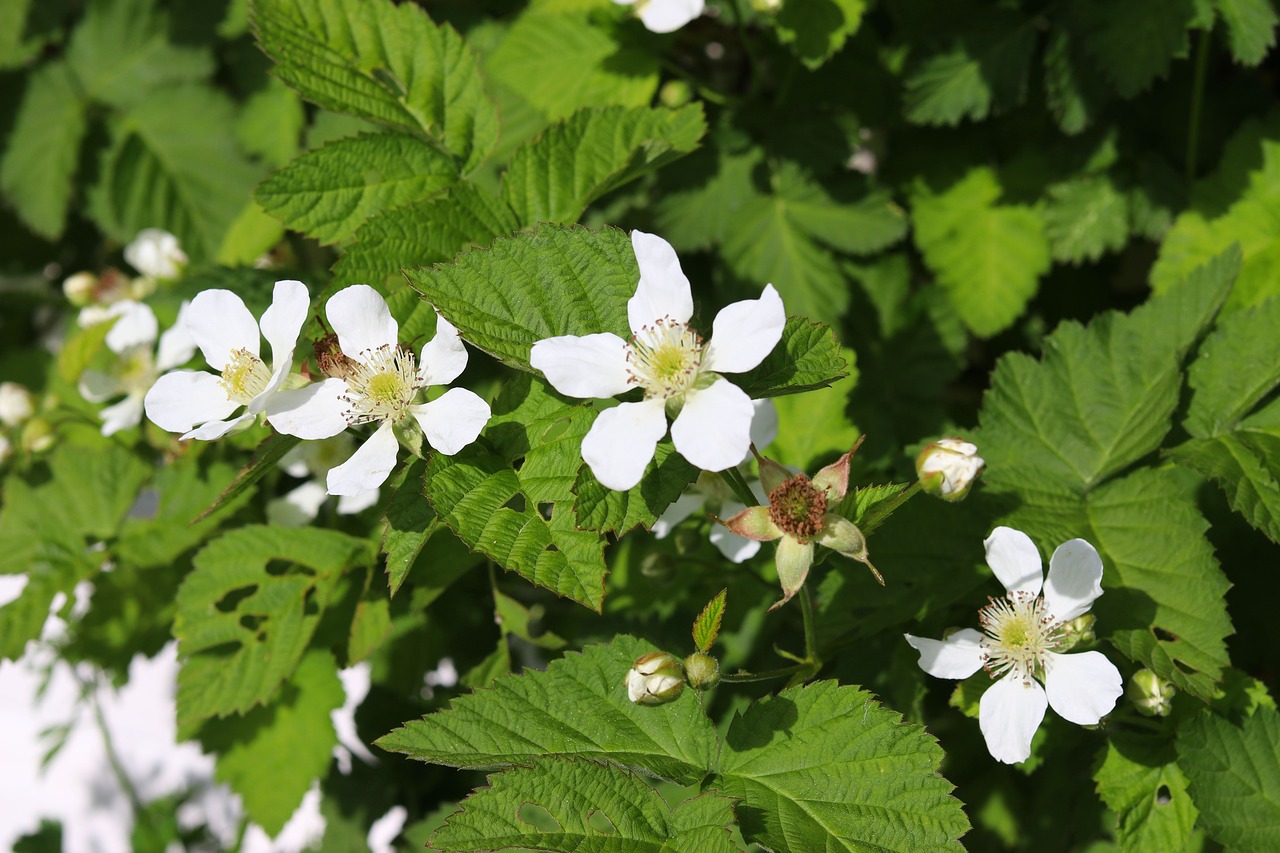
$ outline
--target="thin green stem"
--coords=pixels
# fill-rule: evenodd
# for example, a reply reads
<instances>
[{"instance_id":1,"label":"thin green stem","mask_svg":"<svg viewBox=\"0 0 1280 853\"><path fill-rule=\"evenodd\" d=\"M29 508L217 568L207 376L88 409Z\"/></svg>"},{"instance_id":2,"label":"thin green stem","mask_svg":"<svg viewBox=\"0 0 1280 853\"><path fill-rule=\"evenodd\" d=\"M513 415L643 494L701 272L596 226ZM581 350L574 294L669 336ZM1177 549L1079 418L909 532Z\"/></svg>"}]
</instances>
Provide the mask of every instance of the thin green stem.
<instances>
[{"instance_id":1,"label":"thin green stem","mask_svg":"<svg viewBox=\"0 0 1280 853\"><path fill-rule=\"evenodd\" d=\"M1202 111L1208 68L1208 60L1211 47L1211 30L1202 30L1196 48L1196 63L1194 74L1190 108L1186 160L1186 176L1189 194L1196 174L1196 165L1198 158L1198 146Z\"/></svg>"},{"instance_id":2,"label":"thin green stem","mask_svg":"<svg viewBox=\"0 0 1280 853\"><path fill-rule=\"evenodd\" d=\"M814 609L811 594L807 585L803 585L800 590L800 599L805 641L805 652L806 662L818 667L822 666L817 654L817 645Z\"/></svg>"},{"instance_id":3,"label":"thin green stem","mask_svg":"<svg viewBox=\"0 0 1280 853\"><path fill-rule=\"evenodd\" d=\"M731 489L740 502L749 507L756 506L760 503L751 490L739 469L735 466L720 472L720 476Z\"/></svg>"},{"instance_id":4,"label":"thin green stem","mask_svg":"<svg viewBox=\"0 0 1280 853\"><path fill-rule=\"evenodd\" d=\"M730 674L723 674L720 682L739 683L748 683L787 677L791 676L806 668L809 664L798 664L791 666L757 673L741 672Z\"/></svg>"},{"instance_id":5,"label":"thin green stem","mask_svg":"<svg viewBox=\"0 0 1280 853\"><path fill-rule=\"evenodd\" d=\"M115 746L97 695L98 681L96 676L92 684L81 681L82 688L87 696L93 715L94 721L102 739L108 763L120 786L131 805L136 819L151 828L150 820L140 796L125 769Z\"/></svg>"}]
</instances>

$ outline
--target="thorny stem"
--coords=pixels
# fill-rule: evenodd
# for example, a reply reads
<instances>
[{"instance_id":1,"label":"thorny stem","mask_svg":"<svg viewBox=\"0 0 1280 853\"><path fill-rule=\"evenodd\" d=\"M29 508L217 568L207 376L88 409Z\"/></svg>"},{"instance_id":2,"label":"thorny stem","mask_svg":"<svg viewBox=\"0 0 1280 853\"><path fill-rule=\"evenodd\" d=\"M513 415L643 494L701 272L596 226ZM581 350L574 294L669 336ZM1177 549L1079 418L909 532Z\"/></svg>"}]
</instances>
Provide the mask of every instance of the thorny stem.
<instances>
[{"instance_id":1,"label":"thorny stem","mask_svg":"<svg viewBox=\"0 0 1280 853\"><path fill-rule=\"evenodd\" d=\"M1196 49L1196 61L1190 107L1186 161L1186 176L1189 194L1195 177L1198 154L1198 142L1211 43L1211 30L1206 29L1201 32Z\"/></svg>"}]
</instances>

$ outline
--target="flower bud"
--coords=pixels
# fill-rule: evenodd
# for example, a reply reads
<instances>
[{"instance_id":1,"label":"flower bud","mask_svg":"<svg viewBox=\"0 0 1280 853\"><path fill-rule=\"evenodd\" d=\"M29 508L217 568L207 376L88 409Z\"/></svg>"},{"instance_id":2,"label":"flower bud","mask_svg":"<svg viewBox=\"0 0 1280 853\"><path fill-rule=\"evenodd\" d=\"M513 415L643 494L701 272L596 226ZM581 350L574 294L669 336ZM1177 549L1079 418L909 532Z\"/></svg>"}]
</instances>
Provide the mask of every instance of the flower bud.
<instances>
[{"instance_id":1,"label":"flower bud","mask_svg":"<svg viewBox=\"0 0 1280 853\"><path fill-rule=\"evenodd\" d=\"M1096 638L1094 630L1095 617L1090 613L1086 613L1064 624L1061 629L1061 637L1057 651L1062 652L1068 651L1080 645L1092 644Z\"/></svg>"},{"instance_id":2,"label":"flower bud","mask_svg":"<svg viewBox=\"0 0 1280 853\"><path fill-rule=\"evenodd\" d=\"M146 228L139 232L134 239L124 249L125 260L136 270L145 276L166 279L172 279L180 276L188 261L175 236L163 230L154 228Z\"/></svg>"},{"instance_id":3,"label":"flower bud","mask_svg":"<svg viewBox=\"0 0 1280 853\"><path fill-rule=\"evenodd\" d=\"M43 452L53 446L55 439L55 432L52 424L44 418L33 418L26 423L21 436L21 445L24 451L29 454L35 454Z\"/></svg>"},{"instance_id":4,"label":"flower bud","mask_svg":"<svg viewBox=\"0 0 1280 853\"><path fill-rule=\"evenodd\" d=\"M703 690L713 687L720 682L720 673L718 661L714 658L702 653L694 653L685 659L684 666L689 683L696 689Z\"/></svg>"},{"instance_id":5,"label":"flower bud","mask_svg":"<svg viewBox=\"0 0 1280 853\"><path fill-rule=\"evenodd\" d=\"M693 93L691 88L686 82L679 80L668 80L659 91L659 100L664 106L675 109L686 104L692 99Z\"/></svg>"},{"instance_id":6,"label":"flower bud","mask_svg":"<svg viewBox=\"0 0 1280 853\"><path fill-rule=\"evenodd\" d=\"M679 697L685 685L683 667L678 659L666 652L651 652L637 658L625 679L629 699L634 703L648 705L658 705L673 701Z\"/></svg>"},{"instance_id":7,"label":"flower bud","mask_svg":"<svg viewBox=\"0 0 1280 853\"><path fill-rule=\"evenodd\" d=\"M780 11L783 5L783 0L751 0L751 6L757 12L769 14L775 14Z\"/></svg>"},{"instance_id":8,"label":"flower bud","mask_svg":"<svg viewBox=\"0 0 1280 853\"><path fill-rule=\"evenodd\" d=\"M34 397L24 385L14 382L0 382L0 423L7 427L17 427L27 421L34 414L35 404Z\"/></svg>"},{"instance_id":9,"label":"flower bud","mask_svg":"<svg viewBox=\"0 0 1280 853\"><path fill-rule=\"evenodd\" d=\"M1142 669L1133 675L1126 690L1126 695L1134 705L1138 712L1146 716L1167 716L1171 709L1171 701L1176 691L1173 685L1150 670Z\"/></svg>"},{"instance_id":10,"label":"flower bud","mask_svg":"<svg viewBox=\"0 0 1280 853\"><path fill-rule=\"evenodd\" d=\"M87 271L81 271L67 278L63 284L64 295L73 306L81 308L94 303L99 281L97 276Z\"/></svg>"},{"instance_id":11,"label":"flower bud","mask_svg":"<svg viewBox=\"0 0 1280 853\"><path fill-rule=\"evenodd\" d=\"M974 480L980 473L986 462L978 455L976 445L959 438L943 438L926 446L918 456L916 466L921 486L928 493L948 501L959 501L967 495Z\"/></svg>"}]
</instances>

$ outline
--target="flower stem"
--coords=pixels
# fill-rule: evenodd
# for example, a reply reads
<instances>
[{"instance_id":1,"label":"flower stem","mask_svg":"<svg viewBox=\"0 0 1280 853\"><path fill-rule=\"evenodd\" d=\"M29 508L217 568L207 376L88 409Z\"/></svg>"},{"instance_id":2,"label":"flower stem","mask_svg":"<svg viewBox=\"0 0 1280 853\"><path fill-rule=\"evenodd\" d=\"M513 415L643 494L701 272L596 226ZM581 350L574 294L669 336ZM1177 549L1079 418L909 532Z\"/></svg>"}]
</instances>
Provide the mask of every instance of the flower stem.
<instances>
[{"instance_id":1,"label":"flower stem","mask_svg":"<svg viewBox=\"0 0 1280 853\"><path fill-rule=\"evenodd\" d=\"M738 468L735 466L720 472L721 477L734 493L735 497L747 507L758 506L759 502L752 492L745 479Z\"/></svg>"},{"instance_id":2,"label":"flower stem","mask_svg":"<svg viewBox=\"0 0 1280 853\"><path fill-rule=\"evenodd\" d=\"M821 661L817 654L817 646L814 609L811 594L807 585L800 588L800 599L805 639L806 663L814 666L814 673L821 667Z\"/></svg>"},{"instance_id":3,"label":"flower stem","mask_svg":"<svg viewBox=\"0 0 1280 853\"><path fill-rule=\"evenodd\" d=\"M1198 156L1198 144L1211 41L1211 30L1207 29L1202 31L1196 47L1196 59L1190 108L1186 158L1186 176L1189 195L1194 181Z\"/></svg>"},{"instance_id":4,"label":"flower stem","mask_svg":"<svg viewBox=\"0 0 1280 853\"><path fill-rule=\"evenodd\" d=\"M804 663L758 673L753 673L742 671L732 674L722 674L721 683L748 683L792 676L806 668L808 664Z\"/></svg>"}]
</instances>

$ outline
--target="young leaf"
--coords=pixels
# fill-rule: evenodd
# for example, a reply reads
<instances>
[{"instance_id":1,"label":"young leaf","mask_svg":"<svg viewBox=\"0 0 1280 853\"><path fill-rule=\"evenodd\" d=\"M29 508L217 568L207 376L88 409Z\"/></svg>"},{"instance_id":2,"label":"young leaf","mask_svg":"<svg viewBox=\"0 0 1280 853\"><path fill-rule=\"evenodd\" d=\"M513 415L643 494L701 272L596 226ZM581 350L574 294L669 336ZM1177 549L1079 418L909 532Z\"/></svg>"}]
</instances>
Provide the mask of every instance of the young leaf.
<instances>
[{"instance_id":1,"label":"young leaf","mask_svg":"<svg viewBox=\"0 0 1280 853\"><path fill-rule=\"evenodd\" d=\"M277 62L275 73L304 97L323 107L354 115L400 130L428 135L457 158L464 173L472 170L487 157L497 140L499 128L495 105L485 94L474 56L462 38L448 25L437 26L414 4L395 5L387 0L259 0L253 6L252 23L262 49Z\"/></svg>"},{"instance_id":2,"label":"young leaf","mask_svg":"<svg viewBox=\"0 0 1280 853\"><path fill-rule=\"evenodd\" d=\"M1240 65L1257 66L1275 44L1275 31L1278 21L1277 14L1270 0L1215 0L1215 6L1225 25L1228 43L1235 61Z\"/></svg>"},{"instance_id":3,"label":"young leaf","mask_svg":"<svg viewBox=\"0 0 1280 853\"><path fill-rule=\"evenodd\" d=\"M701 105L690 105L677 110L613 107L602 109L583 109L518 150L502 180L502 195L525 227L541 222L575 223L589 204L614 189L695 149L706 128Z\"/></svg>"},{"instance_id":4,"label":"young leaf","mask_svg":"<svg viewBox=\"0 0 1280 853\"><path fill-rule=\"evenodd\" d=\"M1074 264L1096 261L1106 253L1123 249L1129 237L1129 200L1106 175L1093 175L1052 185L1047 192L1047 203L1043 211L1045 230L1055 260Z\"/></svg>"},{"instance_id":5,"label":"young leaf","mask_svg":"<svg viewBox=\"0 0 1280 853\"><path fill-rule=\"evenodd\" d=\"M593 645L551 663L544 672L532 671L500 678L491 687L454 700L449 708L410 722L379 739L377 746L423 761L457 767L481 769L522 765L561 755L609 762L688 785L701 780L713 765L717 747L716 733L692 691L686 691L676 700L656 708L630 702L623 680L637 657L654 649L649 643L622 634L607 645Z\"/></svg>"},{"instance_id":6,"label":"young leaf","mask_svg":"<svg viewBox=\"0 0 1280 853\"><path fill-rule=\"evenodd\" d=\"M1199 811L1187 790L1187 778L1177 764L1172 740L1117 732L1108 739L1100 765L1094 774L1098 795L1118 817L1118 839L1123 850L1196 850L1193 840L1202 834L1194 829Z\"/></svg>"},{"instance_id":7,"label":"young leaf","mask_svg":"<svg viewBox=\"0 0 1280 853\"><path fill-rule=\"evenodd\" d=\"M1122 98L1132 98L1144 91L1158 78L1166 74L1174 58L1187 56L1189 46L1188 28L1192 25L1196 12L1194 0L1134 0L1119 4L1104 0L1088 0L1077 5L1075 10L1087 32L1084 44Z\"/></svg>"},{"instance_id":8,"label":"young leaf","mask_svg":"<svg viewBox=\"0 0 1280 853\"><path fill-rule=\"evenodd\" d=\"M178 730L189 737L202 720L246 711L271 699L300 662L344 571L370 561L368 543L337 532L313 528L289 528L246 525L212 541L195 556L193 569L179 590L173 630L186 660L178 677Z\"/></svg>"},{"instance_id":9,"label":"young leaf","mask_svg":"<svg viewBox=\"0 0 1280 853\"><path fill-rule=\"evenodd\" d=\"M957 840L969 827L958 800L950 795L953 786L937 773L943 750L922 728L904 725L899 714L881 707L867 691L824 680L764 698L734 718L726 735L717 776L705 787L741 800L737 810L744 838L781 853L875 849L909 851L963 850Z\"/></svg>"},{"instance_id":10,"label":"young leaf","mask_svg":"<svg viewBox=\"0 0 1280 853\"><path fill-rule=\"evenodd\" d=\"M857 384L858 376L855 351L846 347L841 350L848 374L827 387L810 391L802 395L788 395L774 398L779 424L778 434L766 455L806 471L816 471L823 462L836 458L852 446L861 433L850 421L846 412L850 395Z\"/></svg>"},{"instance_id":11,"label":"young leaf","mask_svg":"<svg viewBox=\"0 0 1280 853\"><path fill-rule=\"evenodd\" d=\"M850 492L834 511L857 524L863 533L868 535L885 522L898 506L910 484L888 484L857 487Z\"/></svg>"},{"instance_id":12,"label":"young leaf","mask_svg":"<svg viewBox=\"0 0 1280 853\"><path fill-rule=\"evenodd\" d=\"M337 737L329 713L343 704L345 696L331 653L313 649L300 659L297 668L274 702L240 716L208 721L198 735L203 749L217 756L216 779L227 784L242 798L247 817L271 835L277 835L298 807L313 781L325 775Z\"/></svg>"},{"instance_id":13,"label":"young leaf","mask_svg":"<svg viewBox=\"0 0 1280 853\"><path fill-rule=\"evenodd\" d=\"M1037 289L1039 279L1051 266L1050 248L1042 220L1033 209L1022 205L997 204L1002 192L996 173L988 167L972 168L964 178L939 194L921 187L912 203L916 244L966 326L980 337L991 337L1013 324Z\"/></svg>"},{"instance_id":14,"label":"young leaf","mask_svg":"<svg viewBox=\"0 0 1280 853\"><path fill-rule=\"evenodd\" d=\"M695 645L702 654L707 654L717 638L725 610L728 588L719 593L706 605L693 624L692 633Z\"/></svg>"},{"instance_id":15,"label":"young leaf","mask_svg":"<svg viewBox=\"0 0 1280 853\"><path fill-rule=\"evenodd\" d=\"M1190 790L1207 831L1229 851L1270 850L1280 845L1280 716L1274 709L1264 707L1247 716L1238 726L1212 713L1203 713L1183 725L1177 739L1178 759L1190 782Z\"/></svg>"},{"instance_id":16,"label":"young leaf","mask_svg":"<svg viewBox=\"0 0 1280 853\"><path fill-rule=\"evenodd\" d=\"M843 47L847 39L858 30L866 5L864 0L834 0L830 3L784 3L772 21L780 41L788 46L797 57L810 69L817 69Z\"/></svg>"},{"instance_id":17,"label":"young leaf","mask_svg":"<svg viewBox=\"0 0 1280 853\"><path fill-rule=\"evenodd\" d=\"M325 244L344 240L372 216L412 203L427 200L459 180L456 163L440 150L407 133L368 134L337 140L295 159L258 186L254 196L264 209L289 227L307 234Z\"/></svg>"},{"instance_id":18,"label":"young leaf","mask_svg":"<svg viewBox=\"0 0 1280 853\"><path fill-rule=\"evenodd\" d=\"M431 849L457 851L489 851L514 848L579 853L587 849L602 851L697 851L701 853L734 853L737 849L727 828L734 820L732 800L712 795L694 797L671 809L654 789L635 773L589 762L551 759L526 768L516 768L489 776L489 784L464 800L459 811L431 837Z\"/></svg>"}]
</instances>

